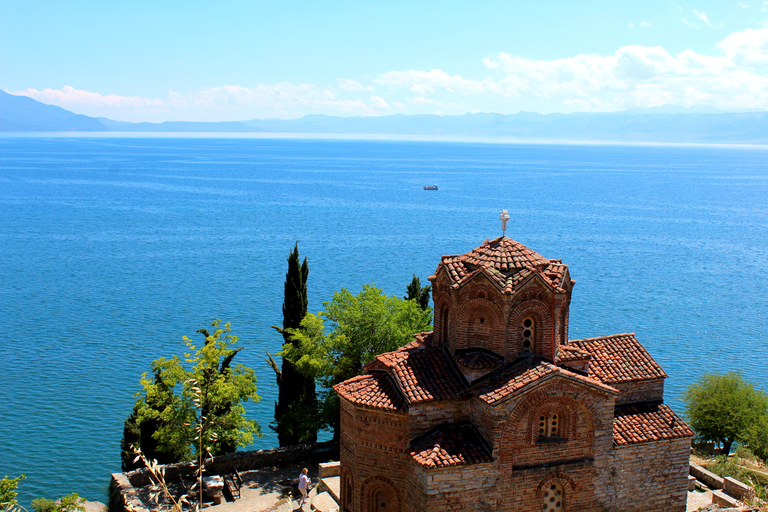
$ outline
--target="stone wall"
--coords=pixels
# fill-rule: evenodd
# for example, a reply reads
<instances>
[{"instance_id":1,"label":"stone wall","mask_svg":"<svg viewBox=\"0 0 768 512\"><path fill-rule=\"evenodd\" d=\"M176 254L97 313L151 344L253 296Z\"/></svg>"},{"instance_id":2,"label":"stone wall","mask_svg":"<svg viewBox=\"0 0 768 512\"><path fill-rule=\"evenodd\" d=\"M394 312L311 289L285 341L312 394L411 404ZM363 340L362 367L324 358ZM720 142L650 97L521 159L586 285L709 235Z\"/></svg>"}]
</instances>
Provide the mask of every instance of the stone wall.
<instances>
[{"instance_id":1,"label":"stone wall","mask_svg":"<svg viewBox=\"0 0 768 512\"><path fill-rule=\"evenodd\" d=\"M601 481L596 482L597 485L611 491L613 496L605 496L607 508L624 512L684 512L686 508L690 450L690 438L678 439L628 445L614 448L612 467L616 468Z\"/></svg>"},{"instance_id":2,"label":"stone wall","mask_svg":"<svg viewBox=\"0 0 768 512\"><path fill-rule=\"evenodd\" d=\"M377 499L387 503L390 509L397 510L402 502L406 481L407 462L410 457L406 451L409 445L408 432L408 416L404 413L387 412L374 409L356 408L343 398L341 404L341 425L340 458L342 469L342 485L345 489L348 483L353 490L350 494L342 491L342 509L355 510L366 510L365 502Z\"/></svg>"},{"instance_id":3,"label":"stone wall","mask_svg":"<svg viewBox=\"0 0 768 512\"><path fill-rule=\"evenodd\" d=\"M632 403L653 402L659 402L663 401L664 385L664 379L655 379L657 380L639 381L610 384L622 393L616 399L616 406Z\"/></svg>"},{"instance_id":4,"label":"stone wall","mask_svg":"<svg viewBox=\"0 0 768 512\"><path fill-rule=\"evenodd\" d=\"M267 466L276 466L300 462L318 462L338 457L337 449L327 444L319 447L312 445L302 445L254 451L238 452L217 457L206 464L207 474L230 474L237 468L240 472ZM133 472L112 474L110 488L110 499L109 508L110 512L149 512L137 494L137 488L146 486L151 483L151 474L148 469L144 468ZM197 465L193 462L180 463L161 466L165 473L165 480L169 482L176 481L181 477L190 478L194 475Z\"/></svg>"},{"instance_id":5,"label":"stone wall","mask_svg":"<svg viewBox=\"0 0 768 512\"><path fill-rule=\"evenodd\" d=\"M409 478L407 491L409 508L404 510L415 512L469 511L486 512L498 510L495 497L497 472L493 463L480 464L469 466L456 466L444 468L425 468L415 463L411 463L412 478Z\"/></svg>"}]
</instances>

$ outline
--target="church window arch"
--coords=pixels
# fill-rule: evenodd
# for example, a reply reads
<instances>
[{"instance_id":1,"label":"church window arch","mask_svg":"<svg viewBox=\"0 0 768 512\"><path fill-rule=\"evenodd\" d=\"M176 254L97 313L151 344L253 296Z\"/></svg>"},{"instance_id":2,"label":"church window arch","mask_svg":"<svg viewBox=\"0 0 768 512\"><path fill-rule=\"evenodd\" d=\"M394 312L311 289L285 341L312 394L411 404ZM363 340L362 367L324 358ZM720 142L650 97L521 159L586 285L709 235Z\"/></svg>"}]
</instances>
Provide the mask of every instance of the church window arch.
<instances>
[{"instance_id":1,"label":"church window arch","mask_svg":"<svg viewBox=\"0 0 768 512\"><path fill-rule=\"evenodd\" d=\"M556 438L560 437L560 414L557 412L547 411L549 412L539 415L539 439L548 438Z\"/></svg>"},{"instance_id":2,"label":"church window arch","mask_svg":"<svg viewBox=\"0 0 768 512\"><path fill-rule=\"evenodd\" d=\"M533 349L534 343L536 324L535 320L532 316L528 316L523 320L522 325L522 347L524 351L530 351Z\"/></svg>"},{"instance_id":3,"label":"church window arch","mask_svg":"<svg viewBox=\"0 0 768 512\"><path fill-rule=\"evenodd\" d=\"M565 500L565 491L563 485L558 483L550 483L544 490L542 508L542 512L564 512L565 508L564 504Z\"/></svg>"},{"instance_id":4,"label":"church window arch","mask_svg":"<svg viewBox=\"0 0 768 512\"><path fill-rule=\"evenodd\" d=\"M400 508L399 497L397 492L393 486L385 480L375 476L372 480L366 481L363 492L363 511L368 512L399 512Z\"/></svg>"}]
</instances>

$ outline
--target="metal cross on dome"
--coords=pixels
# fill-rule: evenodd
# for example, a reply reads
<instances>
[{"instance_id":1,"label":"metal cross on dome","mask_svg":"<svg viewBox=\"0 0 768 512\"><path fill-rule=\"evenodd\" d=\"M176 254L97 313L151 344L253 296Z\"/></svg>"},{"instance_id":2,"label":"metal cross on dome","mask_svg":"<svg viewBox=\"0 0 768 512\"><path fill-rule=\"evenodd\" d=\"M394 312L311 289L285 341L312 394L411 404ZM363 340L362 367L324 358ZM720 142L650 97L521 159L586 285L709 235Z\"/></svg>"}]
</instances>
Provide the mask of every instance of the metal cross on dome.
<instances>
[{"instance_id":1,"label":"metal cross on dome","mask_svg":"<svg viewBox=\"0 0 768 512\"><path fill-rule=\"evenodd\" d=\"M507 228L507 222L510 218L510 217L507 210L502 210L500 216L502 232L502 236L505 236L505 232Z\"/></svg>"}]
</instances>

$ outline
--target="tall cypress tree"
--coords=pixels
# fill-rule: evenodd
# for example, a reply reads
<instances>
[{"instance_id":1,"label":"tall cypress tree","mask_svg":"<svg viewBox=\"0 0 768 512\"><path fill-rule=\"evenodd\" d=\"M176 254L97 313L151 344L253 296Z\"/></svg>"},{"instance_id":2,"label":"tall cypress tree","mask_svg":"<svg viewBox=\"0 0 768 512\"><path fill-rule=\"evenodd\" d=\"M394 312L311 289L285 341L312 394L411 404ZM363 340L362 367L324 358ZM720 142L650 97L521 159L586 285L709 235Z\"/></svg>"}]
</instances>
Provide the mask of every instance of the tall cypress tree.
<instances>
[{"instance_id":1,"label":"tall cypress tree","mask_svg":"<svg viewBox=\"0 0 768 512\"><path fill-rule=\"evenodd\" d=\"M275 423L271 426L277 433L280 446L286 446L302 443L314 443L317 439L317 401L314 378L305 376L299 373L291 362L283 358L281 371L277 374L279 390L278 399L275 408ZM308 303L307 292L308 266L306 256L301 266L299 255L298 242L287 258L288 266L284 288L283 317L283 328L278 330L283 334L284 343L295 343L285 329L298 328L307 311ZM277 369L274 363L273 368Z\"/></svg>"}]
</instances>

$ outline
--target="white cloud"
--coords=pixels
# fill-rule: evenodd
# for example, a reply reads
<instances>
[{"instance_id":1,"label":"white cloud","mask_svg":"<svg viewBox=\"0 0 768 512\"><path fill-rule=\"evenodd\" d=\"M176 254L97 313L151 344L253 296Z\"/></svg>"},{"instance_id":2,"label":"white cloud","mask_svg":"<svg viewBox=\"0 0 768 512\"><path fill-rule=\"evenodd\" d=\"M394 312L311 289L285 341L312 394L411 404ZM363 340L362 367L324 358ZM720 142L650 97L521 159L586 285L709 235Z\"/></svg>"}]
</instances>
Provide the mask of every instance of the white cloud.
<instances>
[{"instance_id":1,"label":"white cloud","mask_svg":"<svg viewBox=\"0 0 768 512\"><path fill-rule=\"evenodd\" d=\"M653 26L651 22L641 21L640 23L636 25L632 22L628 23L628 28L633 28L637 27L642 28L652 27Z\"/></svg>"},{"instance_id":2,"label":"white cloud","mask_svg":"<svg viewBox=\"0 0 768 512\"><path fill-rule=\"evenodd\" d=\"M706 14L707 13L696 11L698 10L693 10L693 13L703 22L707 25L711 26L711 23L708 18Z\"/></svg>"},{"instance_id":3,"label":"white cloud","mask_svg":"<svg viewBox=\"0 0 768 512\"><path fill-rule=\"evenodd\" d=\"M94 92L79 90L67 85L60 89L47 89L39 90L31 88L19 91L11 91L12 94L27 96L43 103L54 104L60 106L68 105L72 107L96 107L119 108L154 107L166 105L163 100L122 96L114 94L104 95Z\"/></svg>"},{"instance_id":4,"label":"white cloud","mask_svg":"<svg viewBox=\"0 0 768 512\"><path fill-rule=\"evenodd\" d=\"M454 92L471 93L479 93L486 92L486 85L485 81L468 80L457 75L452 76L441 70L433 69L429 71L391 71L380 75L374 82L394 88L405 87L420 95L434 92L439 88Z\"/></svg>"},{"instance_id":5,"label":"white cloud","mask_svg":"<svg viewBox=\"0 0 768 512\"><path fill-rule=\"evenodd\" d=\"M370 101L371 105L375 108L378 109L390 109L390 107L388 103L382 97L376 96L371 96Z\"/></svg>"},{"instance_id":6,"label":"white cloud","mask_svg":"<svg viewBox=\"0 0 768 512\"><path fill-rule=\"evenodd\" d=\"M375 88L372 86L364 86L358 82L359 81L343 78L341 78L336 80L338 85L341 89L351 92L362 91L367 91L372 92Z\"/></svg>"}]
</instances>

